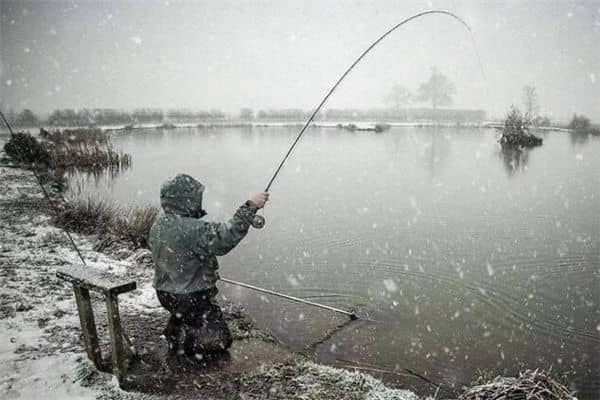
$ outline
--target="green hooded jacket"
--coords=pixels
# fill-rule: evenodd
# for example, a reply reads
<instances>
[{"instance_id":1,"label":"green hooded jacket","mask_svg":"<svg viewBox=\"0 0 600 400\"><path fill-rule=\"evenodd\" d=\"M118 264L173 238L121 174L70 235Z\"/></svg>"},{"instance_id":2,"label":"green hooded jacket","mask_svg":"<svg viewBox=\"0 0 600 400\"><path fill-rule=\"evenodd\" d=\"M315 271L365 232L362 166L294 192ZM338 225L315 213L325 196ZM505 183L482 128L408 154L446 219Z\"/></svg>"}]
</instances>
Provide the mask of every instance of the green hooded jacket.
<instances>
[{"instance_id":1,"label":"green hooded jacket","mask_svg":"<svg viewBox=\"0 0 600 400\"><path fill-rule=\"evenodd\" d=\"M214 288L218 277L218 262L216 257L226 254L236 246L247 234L251 221L257 210L253 203L247 202L238 208L232 219L225 223L206 222L201 218L206 214L202 208L202 198L204 186L189 175L180 174L162 185L160 195L162 209L150 230L149 241L155 268L154 285L155 289L172 293L183 294Z\"/></svg>"}]
</instances>

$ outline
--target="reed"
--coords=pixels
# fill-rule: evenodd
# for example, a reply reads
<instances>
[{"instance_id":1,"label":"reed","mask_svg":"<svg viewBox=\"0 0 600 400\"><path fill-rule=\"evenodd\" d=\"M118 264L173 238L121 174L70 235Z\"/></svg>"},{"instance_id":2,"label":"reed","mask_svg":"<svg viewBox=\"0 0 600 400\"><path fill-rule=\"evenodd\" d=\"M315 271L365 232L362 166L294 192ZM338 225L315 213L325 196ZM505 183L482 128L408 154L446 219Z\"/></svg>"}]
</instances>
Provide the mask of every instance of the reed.
<instances>
[{"instance_id":1,"label":"reed","mask_svg":"<svg viewBox=\"0 0 600 400\"><path fill-rule=\"evenodd\" d=\"M48 150L51 156L51 167L57 169L82 168L92 170L117 169L123 169L131 166L131 156L121 151L115 150L111 144L109 134L97 128L81 128L79 129L66 129L62 131L49 132L41 130L40 136L46 140Z\"/></svg>"},{"instance_id":2,"label":"reed","mask_svg":"<svg viewBox=\"0 0 600 400\"><path fill-rule=\"evenodd\" d=\"M97 234L101 236L107 236L130 243L135 248L147 248L149 232L158 212L158 208L150 205L140 206L127 210L108 200L89 197L87 198L80 198L70 202L66 202L56 221L57 225L72 231L85 234Z\"/></svg>"},{"instance_id":3,"label":"reed","mask_svg":"<svg viewBox=\"0 0 600 400\"><path fill-rule=\"evenodd\" d=\"M132 243L137 248L149 248L148 239L150 230L159 211L157 207L149 205L132 208L123 218L121 218L115 225L116 235Z\"/></svg>"}]
</instances>

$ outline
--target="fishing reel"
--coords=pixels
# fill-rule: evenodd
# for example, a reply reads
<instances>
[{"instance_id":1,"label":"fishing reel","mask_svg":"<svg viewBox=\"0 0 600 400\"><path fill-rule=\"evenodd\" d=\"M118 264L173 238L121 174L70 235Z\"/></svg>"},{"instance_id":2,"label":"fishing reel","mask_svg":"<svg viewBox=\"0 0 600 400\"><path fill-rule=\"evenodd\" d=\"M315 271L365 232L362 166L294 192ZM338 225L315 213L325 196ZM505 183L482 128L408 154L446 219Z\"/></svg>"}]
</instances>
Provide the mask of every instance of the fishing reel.
<instances>
[{"instance_id":1,"label":"fishing reel","mask_svg":"<svg viewBox=\"0 0 600 400\"><path fill-rule=\"evenodd\" d=\"M264 227L265 223L265 219L263 216L256 214L255 214L252 219L251 222L252 227L256 229L261 229Z\"/></svg>"}]
</instances>

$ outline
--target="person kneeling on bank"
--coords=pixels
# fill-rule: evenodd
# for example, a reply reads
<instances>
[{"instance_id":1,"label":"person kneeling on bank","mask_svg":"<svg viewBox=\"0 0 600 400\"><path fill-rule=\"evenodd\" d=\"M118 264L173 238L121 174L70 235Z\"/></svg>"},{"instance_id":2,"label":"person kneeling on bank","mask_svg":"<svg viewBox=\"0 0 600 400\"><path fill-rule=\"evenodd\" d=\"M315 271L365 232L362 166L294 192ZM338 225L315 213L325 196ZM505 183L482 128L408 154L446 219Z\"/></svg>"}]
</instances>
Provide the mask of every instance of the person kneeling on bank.
<instances>
[{"instance_id":1,"label":"person kneeling on bank","mask_svg":"<svg viewBox=\"0 0 600 400\"><path fill-rule=\"evenodd\" d=\"M151 228L149 238L149 243L155 267L154 284L160 304L170 312L171 316L164 331L170 349L179 354L193 355L223 352L231 346L232 338L220 308L215 299L218 292L216 282L219 277L217 256L225 255L235 247L247 234L251 222L258 209L263 208L268 198L268 193L260 192L240 206L231 219L225 223L207 222L203 218L206 214L202 207L202 201L204 186L190 175L180 174L162 184L160 195L162 209Z\"/></svg>"}]
</instances>

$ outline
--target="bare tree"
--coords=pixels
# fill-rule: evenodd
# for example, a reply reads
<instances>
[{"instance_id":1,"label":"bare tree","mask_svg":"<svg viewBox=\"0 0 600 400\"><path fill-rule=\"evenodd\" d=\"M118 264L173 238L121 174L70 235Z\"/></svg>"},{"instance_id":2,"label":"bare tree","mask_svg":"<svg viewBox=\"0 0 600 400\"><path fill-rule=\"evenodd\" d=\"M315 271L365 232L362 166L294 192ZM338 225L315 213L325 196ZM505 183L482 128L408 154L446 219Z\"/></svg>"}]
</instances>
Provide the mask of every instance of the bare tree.
<instances>
[{"instance_id":1,"label":"bare tree","mask_svg":"<svg viewBox=\"0 0 600 400\"><path fill-rule=\"evenodd\" d=\"M242 108L240 111L239 118L242 120L253 120L254 118L254 111L250 108Z\"/></svg>"},{"instance_id":2,"label":"bare tree","mask_svg":"<svg viewBox=\"0 0 600 400\"><path fill-rule=\"evenodd\" d=\"M527 85L523 87L523 100L525 111L525 118L529 121L534 121L537 114L539 110L538 99L536 88L532 86Z\"/></svg>"},{"instance_id":3,"label":"bare tree","mask_svg":"<svg viewBox=\"0 0 600 400\"><path fill-rule=\"evenodd\" d=\"M450 105L453 101L453 97L456 93L456 87L446 76L441 73L434 67L432 69L432 73L428 81L421 84L418 89L417 98L420 101L431 101L431 103L435 113L438 107Z\"/></svg>"},{"instance_id":4,"label":"bare tree","mask_svg":"<svg viewBox=\"0 0 600 400\"><path fill-rule=\"evenodd\" d=\"M16 117L16 125L23 126L32 127L38 125L39 121L38 117L29 109L25 109L19 113Z\"/></svg>"},{"instance_id":5,"label":"bare tree","mask_svg":"<svg viewBox=\"0 0 600 400\"><path fill-rule=\"evenodd\" d=\"M399 111L404 108L410 103L412 96L411 92L406 87L399 84L394 84L390 90L389 94L385 96L384 100L386 104L389 104L394 110Z\"/></svg>"}]
</instances>

